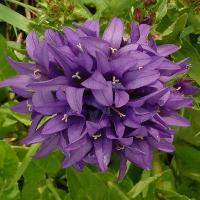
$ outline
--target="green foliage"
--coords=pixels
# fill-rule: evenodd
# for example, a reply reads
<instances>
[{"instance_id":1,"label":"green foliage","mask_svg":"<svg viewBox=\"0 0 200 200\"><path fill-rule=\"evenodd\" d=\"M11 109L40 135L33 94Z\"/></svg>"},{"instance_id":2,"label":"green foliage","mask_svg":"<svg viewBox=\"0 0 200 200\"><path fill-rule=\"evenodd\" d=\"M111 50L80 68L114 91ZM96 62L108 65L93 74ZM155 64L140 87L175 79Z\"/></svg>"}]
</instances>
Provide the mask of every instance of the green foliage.
<instances>
[{"instance_id":1,"label":"green foliage","mask_svg":"<svg viewBox=\"0 0 200 200\"><path fill-rule=\"evenodd\" d=\"M27 147L21 145L20 141L27 133L30 122L29 118L25 115L16 114L10 110L11 102L18 102L17 97L8 88L0 90L0 200L113 200L200 200L200 154L200 98L199 94L195 96L194 108L183 110L180 112L191 121L191 126L183 129L178 129L175 138L176 151L170 155L158 153L155 157L152 171L144 171L134 166L129 163L126 176L121 183L116 183L117 175L118 161L113 156L109 171L105 173L100 173L91 167L87 167L79 172L71 168L67 169L61 169L60 163L62 162L63 157L60 153L56 151L44 158L38 159L31 158L40 146L34 145ZM129 32L131 22L134 18L133 11L136 8L140 8L143 16L148 16L150 12L155 12L156 16L152 27L151 34L159 44L168 43L176 43L181 49L171 57L177 61L189 56L192 67L187 75L196 81L196 85L200 85L200 13L198 10L200 1L178 0L158 0L147 6L140 0L43 0L31 1L36 2L28 6L27 1L11 0L3 0L0 5L0 81L15 74L6 61L5 54L20 60L26 59L26 52L24 49L24 43L18 39L24 40L26 33L32 30L36 30L40 36L46 28L51 28L59 30L63 24L70 25L73 21L80 22L90 19L95 19L100 18L103 29L110 18L114 16L119 16L125 21L125 30ZM21 33L25 33L22 38L19 37Z\"/></svg>"}]
</instances>

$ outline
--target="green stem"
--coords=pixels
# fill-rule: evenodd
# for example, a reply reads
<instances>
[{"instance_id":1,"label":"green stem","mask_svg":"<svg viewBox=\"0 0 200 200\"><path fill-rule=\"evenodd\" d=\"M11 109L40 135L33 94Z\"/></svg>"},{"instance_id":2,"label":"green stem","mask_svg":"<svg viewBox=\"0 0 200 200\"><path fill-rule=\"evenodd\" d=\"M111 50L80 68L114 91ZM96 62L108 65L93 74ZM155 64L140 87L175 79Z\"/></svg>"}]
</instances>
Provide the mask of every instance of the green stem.
<instances>
[{"instance_id":1,"label":"green stem","mask_svg":"<svg viewBox=\"0 0 200 200\"><path fill-rule=\"evenodd\" d=\"M37 12L41 12L42 11L34 7L23 3L16 0L7 0L7 1L21 6L27 9Z\"/></svg>"},{"instance_id":2,"label":"green stem","mask_svg":"<svg viewBox=\"0 0 200 200\"><path fill-rule=\"evenodd\" d=\"M154 150L154 155L152 165L152 172L154 176L162 173L163 170L162 169L160 157L160 152L158 150ZM160 180L159 180L155 183L158 188L162 188L163 186L161 178Z\"/></svg>"},{"instance_id":3,"label":"green stem","mask_svg":"<svg viewBox=\"0 0 200 200\"><path fill-rule=\"evenodd\" d=\"M53 185L49 179L47 179L46 182L48 189L51 191L55 198L55 200L62 200L56 190Z\"/></svg>"},{"instance_id":4,"label":"green stem","mask_svg":"<svg viewBox=\"0 0 200 200\"><path fill-rule=\"evenodd\" d=\"M154 175L160 174L162 172L162 168L160 162L161 164L160 159L160 155L159 151L154 150L156 151L154 151L154 156L152 164L152 170Z\"/></svg>"},{"instance_id":5,"label":"green stem","mask_svg":"<svg viewBox=\"0 0 200 200\"><path fill-rule=\"evenodd\" d=\"M13 187L23 174L29 165L32 159L32 157L36 152L38 149L40 145L41 144L33 144L29 149L22 162L17 171L12 180L6 189L7 190L11 189Z\"/></svg>"}]
</instances>

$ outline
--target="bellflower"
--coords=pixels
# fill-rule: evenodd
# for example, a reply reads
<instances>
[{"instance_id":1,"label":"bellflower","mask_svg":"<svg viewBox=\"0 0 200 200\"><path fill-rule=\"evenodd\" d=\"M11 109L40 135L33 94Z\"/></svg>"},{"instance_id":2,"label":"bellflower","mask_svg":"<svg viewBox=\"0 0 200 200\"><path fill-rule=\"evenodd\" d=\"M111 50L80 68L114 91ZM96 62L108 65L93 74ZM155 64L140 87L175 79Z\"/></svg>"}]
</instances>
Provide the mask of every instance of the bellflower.
<instances>
[{"instance_id":1,"label":"bellflower","mask_svg":"<svg viewBox=\"0 0 200 200\"><path fill-rule=\"evenodd\" d=\"M99 33L99 21L88 21L83 24L74 23L75 29L64 27L62 32L46 31L41 41L34 32L29 33L26 40L26 49L31 62L19 62L7 57L8 62L19 74L1 82L0 87L10 86L16 94L25 99L13 107L13 111L23 113L30 113L32 121L28 136L21 141L25 144L42 143L35 157L45 156L56 148L61 150L64 155L63 167L75 166L78 170L88 164L92 164L102 171L107 171L113 152L119 156L119 181L125 176L127 160L135 165L144 169L150 169L153 149L169 152L174 151L173 141L174 131L172 126L189 126L189 122L177 113L179 109L192 106L192 99L189 95L193 94L196 90L188 79L181 80L173 86L166 86L167 82L186 72L188 68L187 59L176 63L170 60L168 56L177 51L178 47L172 44L156 45L153 38L148 39L150 26L146 24L138 24L133 21L130 36L126 41L123 37L124 27L122 20L115 17L109 23L101 37ZM42 125L42 119L46 119Z\"/></svg>"}]
</instances>

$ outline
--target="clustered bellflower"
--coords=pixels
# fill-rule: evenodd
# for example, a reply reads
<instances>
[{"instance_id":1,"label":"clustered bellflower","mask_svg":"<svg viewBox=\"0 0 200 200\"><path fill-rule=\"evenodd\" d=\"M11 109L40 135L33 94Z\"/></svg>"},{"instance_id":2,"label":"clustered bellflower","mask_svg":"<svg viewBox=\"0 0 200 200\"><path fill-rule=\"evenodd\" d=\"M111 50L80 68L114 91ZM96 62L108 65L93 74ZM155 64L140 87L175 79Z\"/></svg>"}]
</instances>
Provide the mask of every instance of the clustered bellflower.
<instances>
[{"instance_id":1,"label":"clustered bellflower","mask_svg":"<svg viewBox=\"0 0 200 200\"><path fill-rule=\"evenodd\" d=\"M119 158L119 181L125 176L127 160L139 167L147 170L151 168L152 154L153 149L169 152L174 151L173 141L174 131L170 126L188 126L189 122L177 113L179 109L192 106L192 98L188 96L196 92L196 88L192 85L190 80L181 80L173 86L165 86L167 82L188 70L187 58L177 63L168 59L169 55L177 51L178 47L172 44L156 45L153 38L148 39L150 25L133 23L129 38L123 38L124 26L122 21L118 18L114 17L107 26L102 36L99 35L99 21L87 21L83 24L74 23L76 30L64 26L63 32L56 32L49 29L45 31L43 40L39 40L35 32L29 33L26 39L26 49L31 62L17 62L7 57L8 62L19 74L1 82L0 87L10 86L15 93L25 99L12 108L13 112L30 113L32 121L28 136L21 141L25 144L42 143L35 157L45 156L56 148L61 150L64 154L63 167L73 167L80 169L88 164L92 164L102 171L106 171L110 162L112 154L116 153ZM47 117L47 121L41 125L40 121Z\"/></svg>"}]
</instances>

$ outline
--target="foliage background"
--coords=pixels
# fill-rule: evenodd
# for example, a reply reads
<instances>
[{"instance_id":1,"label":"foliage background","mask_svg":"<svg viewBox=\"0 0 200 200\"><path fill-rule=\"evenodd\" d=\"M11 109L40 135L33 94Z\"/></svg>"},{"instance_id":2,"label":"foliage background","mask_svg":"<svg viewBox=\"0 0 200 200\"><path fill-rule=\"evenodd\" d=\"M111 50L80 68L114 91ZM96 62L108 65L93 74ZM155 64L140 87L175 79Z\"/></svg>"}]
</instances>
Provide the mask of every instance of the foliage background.
<instances>
[{"instance_id":1,"label":"foliage background","mask_svg":"<svg viewBox=\"0 0 200 200\"><path fill-rule=\"evenodd\" d=\"M200 101L200 95L195 95L194 109L186 109L181 111L182 115L190 119L192 126L184 129L177 129L177 132L174 143L176 147L176 151L172 154L164 154L160 152L155 152L152 171L144 171L129 164L127 174L123 181L119 184L116 183L118 161L114 156L108 173L100 173L90 166L79 172L69 169L61 169L60 162L62 159L62 155L56 151L44 158L38 160L32 159L32 155L36 152L38 145L33 145L30 147L26 147L20 144L20 140L26 135L30 121L28 116L16 114L10 111L9 107L16 102L21 100L8 88L0 89L0 200L7 200L117 200L200 200L200 109L199 105ZM112 16L116 16L120 17L124 20L126 27L126 31L130 30L130 24L133 19L138 19L138 13L134 12L135 8L139 8L141 12L139 16L148 16L154 13L156 14L152 28L151 33L156 39L158 43L175 43L181 47L180 51L172 56L173 59L178 60L185 57L190 57L190 61L192 65L189 75L195 80L197 85L200 84L200 0L194 0L103 0L1 0L0 7L0 81L15 74L6 62L3 55L7 54L17 60L27 60L24 42L26 33L34 29L41 36L45 28L52 28L60 31L62 24L71 26L72 21L81 22L87 19L93 19L100 18L102 30Z\"/></svg>"}]
</instances>

